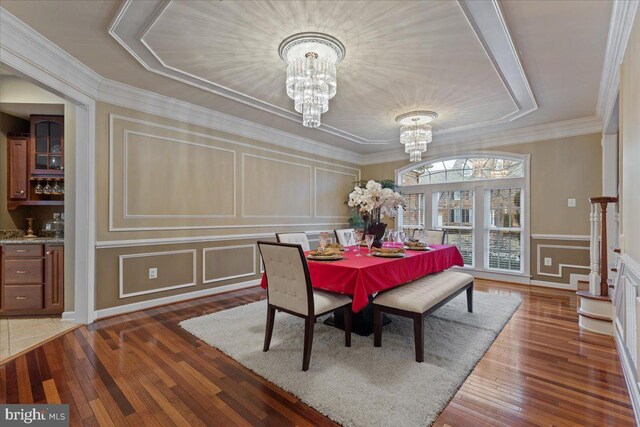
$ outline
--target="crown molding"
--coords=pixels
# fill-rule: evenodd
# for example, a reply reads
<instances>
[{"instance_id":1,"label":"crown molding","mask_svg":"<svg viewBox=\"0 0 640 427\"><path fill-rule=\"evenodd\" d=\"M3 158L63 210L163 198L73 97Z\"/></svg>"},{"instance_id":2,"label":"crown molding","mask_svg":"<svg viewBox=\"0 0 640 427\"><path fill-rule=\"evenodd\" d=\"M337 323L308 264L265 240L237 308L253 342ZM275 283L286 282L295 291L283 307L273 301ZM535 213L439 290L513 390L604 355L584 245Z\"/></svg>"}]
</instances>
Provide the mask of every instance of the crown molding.
<instances>
[{"instance_id":1,"label":"crown molding","mask_svg":"<svg viewBox=\"0 0 640 427\"><path fill-rule=\"evenodd\" d=\"M635 1L617 0L613 2L607 43L596 109L596 114L601 117L604 124L605 129L608 128L612 115L618 94L620 82L620 67L622 63L639 4L637 0Z\"/></svg>"},{"instance_id":2,"label":"crown molding","mask_svg":"<svg viewBox=\"0 0 640 427\"><path fill-rule=\"evenodd\" d=\"M436 142L431 143L427 152L427 156L459 153L469 150L490 148L508 145L512 145L598 133L602 132L602 124L598 116L591 116L582 118L533 126L519 129L475 135L468 134L459 138L440 139ZM364 155L361 165L365 165L402 160L406 160L408 155L402 151L402 146L396 149Z\"/></svg>"},{"instance_id":3,"label":"crown molding","mask_svg":"<svg viewBox=\"0 0 640 427\"><path fill-rule=\"evenodd\" d=\"M268 143L278 146L332 159L358 164L362 161L362 155L355 152L335 147L273 128L176 99L107 79L103 79L100 84L97 97L99 101L163 117Z\"/></svg>"},{"instance_id":4,"label":"crown molding","mask_svg":"<svg viewBox=\"0 0 640 427\"><path fill-rule=\"evenodd\" d=\"M0 6L0 62L11 63L14 69L20 73L27 68L27 64L31 64L34 58L38 58L40 69L45 75L45 84L52 88L59 87L63 85L76 91L85 97L96 98L97 89L101 76L70 55L65 51ZM20 63L25 63L25 68L21 70Z\"/></svg>"}]
</instances>

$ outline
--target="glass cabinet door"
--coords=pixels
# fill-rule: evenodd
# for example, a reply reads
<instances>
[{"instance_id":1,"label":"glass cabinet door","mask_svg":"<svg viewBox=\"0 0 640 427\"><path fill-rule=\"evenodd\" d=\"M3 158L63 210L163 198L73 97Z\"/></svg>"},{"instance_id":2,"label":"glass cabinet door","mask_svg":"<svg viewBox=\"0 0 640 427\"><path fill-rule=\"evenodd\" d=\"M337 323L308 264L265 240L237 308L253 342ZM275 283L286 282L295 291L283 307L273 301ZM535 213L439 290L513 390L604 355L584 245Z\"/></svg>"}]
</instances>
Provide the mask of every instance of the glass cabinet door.
<instances>
[{"instance_id":1,"label":"glass cabinet door","mask_svg":"<svg viewBox=\"0 0 640 427\"><path fill-rule=\"evenodd\" d=\"M31 123L33 146L33 155L32 174L62 174L64 167L64 126L63 117L53 116L32 116Z\"/></svg>"}]
</instances>

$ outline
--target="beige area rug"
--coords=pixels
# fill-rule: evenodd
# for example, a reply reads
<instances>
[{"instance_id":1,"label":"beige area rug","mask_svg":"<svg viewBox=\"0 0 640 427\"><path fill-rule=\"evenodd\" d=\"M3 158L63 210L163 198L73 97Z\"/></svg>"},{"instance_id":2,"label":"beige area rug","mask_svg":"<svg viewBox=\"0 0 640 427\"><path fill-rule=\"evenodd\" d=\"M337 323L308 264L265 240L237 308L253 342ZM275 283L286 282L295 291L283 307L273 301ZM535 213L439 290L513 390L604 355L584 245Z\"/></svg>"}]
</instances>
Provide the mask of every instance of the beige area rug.
<instances>
[{"instance_id":1,"label":"beige area rug","mask_svg":"<svg viewBox=\"0 0 640 427\"><path fill-rule=\"evenodd\" d=\"M266 300L187 320L180 323L183 328L212 346L217 348L254 372L295 395L303 401L338 423L348 426L426 426L431 424L453 396L522 302L518 296L474 292L474 314L466 311L466 297L464 293L425 319L425 363L415 363L414 354L413 327L409 319L392 316L392 323L384 327L382 348L373 348L373 336L363 337L352 334L352 348L344 348L344 332L316 322L310 369L306 372L301 372L304 320L282 313L277 313L270 352L262 352L266 315Z\"/></svg>"}]
</instances>

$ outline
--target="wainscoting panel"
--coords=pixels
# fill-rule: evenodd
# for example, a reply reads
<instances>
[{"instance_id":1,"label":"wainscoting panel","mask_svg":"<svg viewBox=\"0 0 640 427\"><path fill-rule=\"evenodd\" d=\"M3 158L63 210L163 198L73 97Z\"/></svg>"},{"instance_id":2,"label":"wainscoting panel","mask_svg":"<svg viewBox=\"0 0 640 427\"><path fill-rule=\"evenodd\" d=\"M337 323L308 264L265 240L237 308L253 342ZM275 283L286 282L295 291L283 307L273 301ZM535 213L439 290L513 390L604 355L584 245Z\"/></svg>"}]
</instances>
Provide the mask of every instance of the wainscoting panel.
<instances>
[{"instance_id":1,"label":"wainscoting panel","mask_svg":"<svg viewBox=\"0 0 640 427\"><path fill-rule=\"evenodd\" d=\"M315 167L314 172L315 186L314 199L315 217L322 218L348 218L349 207L344 203L348 194L353 189L354 183L360 178L355 174Z\"/></svg>"},{"instance_id":2,"label":"wainscoting panel","mask_svg":"<svg viewBox=\"0 0 640 427\"><path fill-rule=\"evenodd\" d=\"M131 111L131 116L112 113L123 109L108 106L108 122L98 120L98 133L108 135L109 144L97 146L98 192L109 191L108 205L98 199L98 240L119 239L113 232L131 232L144 233L169 230L192 235L196 229L237 230L255 232L259 229L276 230L284 227L335 228L347 218L348 211L343 202L354 181L360 178L360 169L335 161L324 160L268 148L234 136L213 131L199 132L192 127L184 128L138 118L139 114ZM101 109L99 117L106 116Z\"/></svg>"},{"instance_id":3,"label":"wainscoting panel","mask_svg":"<svg viewBox=\"0 0 640 427\"><path fill-rule=\"evenodd\" d=\"M308 218L312 216L311 200L312 188L312 169L309 165L262 156L243 153L242 158L242 216L253 218Z\"/></svg>"},{"instance_id":4,"label":"wainscoting panel","mask_svg":"<svg viewBox=\"0 0 640 427\"><path fill-rule=\"evenodd\" d=\"M532 277L533 281L544 282L549 282L567 285L567 289L575 289L575 283L572 283L572 274L574 278L573 282L575 282L575 275L588 275L590 258L589 253L589 244L588 240L584 240L582 236L570 236L560 235L556 237L546 235L542 239L532 234L531 243L532 247L531 254ZM551 258L551 265L544 265L545 258Z\"/></svg>"},{"instance_id":5,"label":"wainscoting panel","mask_svg":"<svg viewBox=\"0 0 640 427\"><path fill-rule=\"evenodd\" d=\"M203 248L203 266L202 275L204 284L220 282L256 275L256 244L246 244L242 245Z\"/></svg>"},{"instance_id":6,"label":"wainscoting panel","mask_svg":"<svg viewBox=\"0 0 640 427\"><path fill-rule=\"evenodd\" d=\"M196 249L182 250L119 255L119 298L125 298L156 293L164 291L196 286ZM157 278L153 279L149 278L149 271L152 267L157 269Z\"/></svg>"},{"instance_id":7,"label":"wainscoting panel","mask_svg":"<svg viewBox=\"0 0 640 427\"><path fill-rule=\"evenodd\" d=\"M235 217L235 201L235 151L210 146L134 132L125 131L123 156L124 160L124 218L208 218ZM201 183L211 183L211 185L201 185L193 180L195 175Z\"/></svg>"}]
</instances>

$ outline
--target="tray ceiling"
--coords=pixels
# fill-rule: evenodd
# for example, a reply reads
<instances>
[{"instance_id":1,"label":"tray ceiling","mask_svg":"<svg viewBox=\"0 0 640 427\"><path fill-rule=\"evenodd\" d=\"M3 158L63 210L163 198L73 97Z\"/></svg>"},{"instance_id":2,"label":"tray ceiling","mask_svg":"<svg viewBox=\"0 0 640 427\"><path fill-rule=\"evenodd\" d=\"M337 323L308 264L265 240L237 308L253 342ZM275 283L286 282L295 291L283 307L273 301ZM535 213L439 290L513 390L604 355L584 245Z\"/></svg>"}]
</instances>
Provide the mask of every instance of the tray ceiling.
<instances>
[{"instance_id":1,"label":"tray ceiling","mask_svg":"<svg viewBox=\"0 0 640 427\"><path fill-rule=\"evenodd\" d=\"M441 132L499 122L533 111L537 107L498 6L490 1L480 5L450 2L376 1L268 2L264 1L220 2L179 2L148 1L125 3L109 31L139 61L149 70L296 121L300 121L284 88L286 65L279 57L277 50L281 41L292 34L307 31L323 32L335 36L345 44L348 54L338 67L338 94L331 100L329 112L323 115L324 130L361 144L385 144L398 141L398 127L393 117L410 110L423 109L438 111L439 117L434 124L434 131Z\"/></svg>"}]
</instances>

